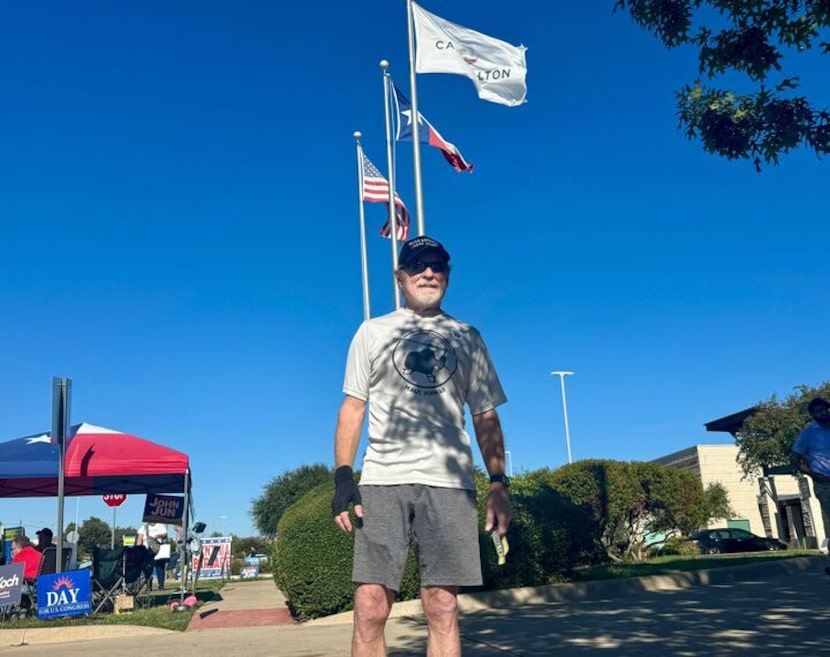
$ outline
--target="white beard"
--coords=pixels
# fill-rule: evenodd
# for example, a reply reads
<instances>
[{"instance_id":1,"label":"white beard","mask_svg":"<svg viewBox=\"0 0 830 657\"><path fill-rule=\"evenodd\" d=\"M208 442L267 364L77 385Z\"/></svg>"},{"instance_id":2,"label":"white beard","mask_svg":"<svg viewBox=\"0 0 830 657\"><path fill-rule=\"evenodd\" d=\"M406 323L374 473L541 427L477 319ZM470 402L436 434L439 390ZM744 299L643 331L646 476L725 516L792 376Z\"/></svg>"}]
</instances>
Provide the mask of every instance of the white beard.
<instances>
[{"instance_id":1,"label":"white beard","mask_svg":"<svg viewBox=\"0 0 830 657\"><path fill-rule=\"evenodd\" d=\"M441 289L437 287L433 288L426 287L422 288L417 288L411 295L406 297L406 306L417 312L420 312L439 309L443 296Z\"/></svg>"}]
</instances>

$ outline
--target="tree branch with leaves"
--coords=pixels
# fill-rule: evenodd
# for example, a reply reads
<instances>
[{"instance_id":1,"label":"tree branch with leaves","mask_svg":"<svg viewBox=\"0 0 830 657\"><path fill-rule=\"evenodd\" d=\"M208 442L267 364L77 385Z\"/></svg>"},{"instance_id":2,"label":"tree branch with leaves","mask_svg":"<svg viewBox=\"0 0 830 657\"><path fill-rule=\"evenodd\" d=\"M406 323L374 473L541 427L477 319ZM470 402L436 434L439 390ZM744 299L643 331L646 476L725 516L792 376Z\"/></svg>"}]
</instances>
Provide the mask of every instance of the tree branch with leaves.
<instances>
[{"instance_id":1,"label":"tree branch with leaves","mask_svg":"<svg viewBox=\"0 0 830 657\"><path fill-rule=\"evenodd\" d=\"M698 48L699 75L710 80L734 72L745 74L756 91L745 93L705 85L700 78L676 92L680 125L690 140L700 138L705 151L732 159L751 159L759 172L764 164L778 164L779 156L801 147L811 148L819 157L830 152L830 112L816 106L805 96L792 93L799 87L799 76L785 76L783 61L786 56L792 59L818 45L821 56L830 53L830 42L820 40L830 26L830 0L616 0L613 11L627 10L638 25L651 32L669 49L684 45Z\"/></svg>"},{"instance_id":2,"label":"tree branch with leaves","mask_svg":"<svg viewBox=\"0 0 830 657\"><path fill-rule=\"evenodd\" d=\"M790 466L790 452L799 432L812 421L806 409L809 401L815 397L830 399L830 382L826 382L816 387L801 384L785 400L779 400L775 394L766 401L758 404L756 412L747 418L737 433L736 442L739 450L738 461L746 477L757 475L767 467Z\"/></svg>"}]
</instances>

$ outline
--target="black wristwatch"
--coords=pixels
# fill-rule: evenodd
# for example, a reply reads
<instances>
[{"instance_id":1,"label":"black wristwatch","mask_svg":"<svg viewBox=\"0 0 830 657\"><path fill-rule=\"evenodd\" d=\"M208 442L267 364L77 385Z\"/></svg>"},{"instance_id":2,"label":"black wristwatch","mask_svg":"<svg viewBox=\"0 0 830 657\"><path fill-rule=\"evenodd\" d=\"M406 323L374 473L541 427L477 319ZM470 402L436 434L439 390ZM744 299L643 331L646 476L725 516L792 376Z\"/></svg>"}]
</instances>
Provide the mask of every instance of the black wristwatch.
<instances>
[{"instance_id":1,"label":"black wristwatch","mask_svg":"<svg viewBox=\"0 0 830 657\"><path fill-rule=\"evenodd\" d=\"M510 488L510 480L508 476L504 474L493 474L489 476L489 480L490 484L497 483L503 484L505 488Z\"/></svg>"}]
</instances>

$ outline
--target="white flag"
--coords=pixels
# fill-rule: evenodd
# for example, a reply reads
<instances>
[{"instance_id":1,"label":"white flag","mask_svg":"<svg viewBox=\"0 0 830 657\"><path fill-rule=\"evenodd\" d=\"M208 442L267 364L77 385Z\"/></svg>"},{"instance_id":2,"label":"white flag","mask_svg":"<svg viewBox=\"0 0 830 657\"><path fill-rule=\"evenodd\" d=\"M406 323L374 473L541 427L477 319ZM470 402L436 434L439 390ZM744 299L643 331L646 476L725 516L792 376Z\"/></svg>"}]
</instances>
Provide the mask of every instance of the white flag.
<instances>
[{"instance_id":1,"label":"white flag","mask_svg":"<svg viewBox=\"0 0 830 657\"><path fill-rule=\"evenodd\" d=\"M510 106L520 105L526 101L526 75L525 46L516 46L450 22L426 11L414 2L412 3L415 31L417 42L416 73L448 73L464 75L472 80L481 99Z\"/></svg>"}]
</instances>

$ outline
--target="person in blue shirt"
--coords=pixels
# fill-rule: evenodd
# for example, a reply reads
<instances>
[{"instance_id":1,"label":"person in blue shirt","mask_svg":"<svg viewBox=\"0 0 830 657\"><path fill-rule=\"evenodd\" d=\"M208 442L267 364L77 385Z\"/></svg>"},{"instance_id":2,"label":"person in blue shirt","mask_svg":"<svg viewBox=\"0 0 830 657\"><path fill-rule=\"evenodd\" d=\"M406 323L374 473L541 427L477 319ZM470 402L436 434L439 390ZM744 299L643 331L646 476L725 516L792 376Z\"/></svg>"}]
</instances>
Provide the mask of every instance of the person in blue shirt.
<instances>
[{"instance_id":1,"label":"person in blue shirt","mask_svg":"<svg viewBox=\"0 0 830 657\"><path fill-rule=\"evenodd\" d=\"M813 422L800 432L791 451L791 462L801 472L812 477L814 494L819 502L826 538L830 528L830 402L820 397L811 400L807 408ZM824 570L830 575L830 566Z\"/></svg>"}]
</instances>

